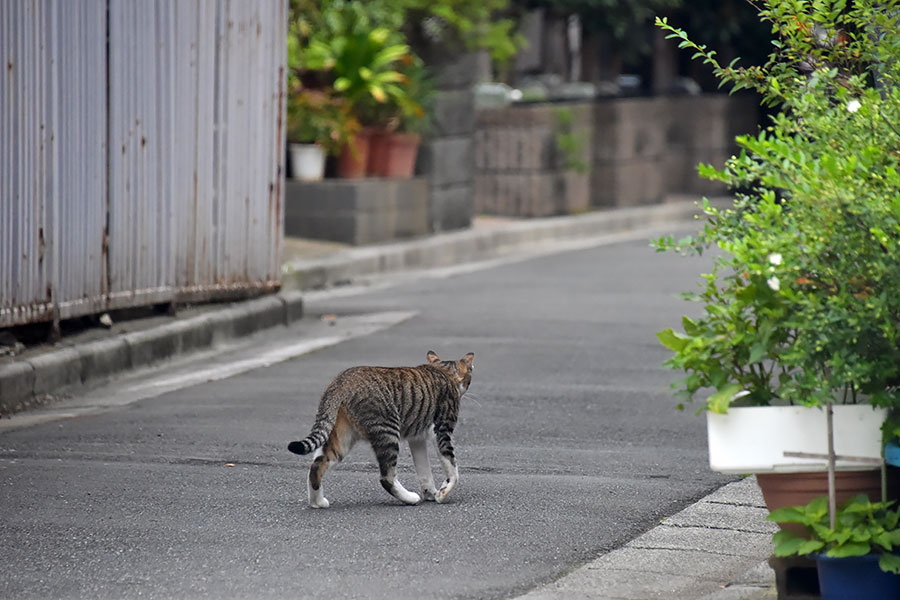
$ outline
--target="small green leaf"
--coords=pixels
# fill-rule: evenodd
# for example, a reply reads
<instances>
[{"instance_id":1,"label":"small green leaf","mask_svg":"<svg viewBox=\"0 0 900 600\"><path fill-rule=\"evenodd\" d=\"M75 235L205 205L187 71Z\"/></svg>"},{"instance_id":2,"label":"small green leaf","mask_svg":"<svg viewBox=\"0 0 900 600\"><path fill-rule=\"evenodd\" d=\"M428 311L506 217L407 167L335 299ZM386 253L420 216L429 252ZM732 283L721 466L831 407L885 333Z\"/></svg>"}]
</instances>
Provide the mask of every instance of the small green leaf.
<instances>
[{"instance_id":1,"label":"small green leaf","mask_svg":"<svg viewBox=\"0 0 900 600\"><path fill-rule=\"evenodd\" d=\"M725 414L735 394L741 391L742 386L738 384L728 384L710 396L707 402L707 408L712 412L718 414Z\"/></svg>"},{"instance_id":2,"label":"small green leaf","mask_svg":"<svg viewBox=\"0 0 900 600\"><path fill-rule=\"evenodd\" d=\"M787 506L771 511L766 518L766 520L778 523L807 523L805 512L803 507ZM792 533L787 531L781 531L780 533Z\"/></svg>"},{"instance_id":3,"label":"small green leaf","mask_svg":"<svg viewBox=\"0 0 900 600\"><path fill-rule=\"evenodd\" d=\"M348 78L344 77L340 77L335 80L333 85L335 90L340 92L345 91L350 88L351 82Z\"/></svg>"},{"instance_id":4,"label":"small green leaf","mask_svg":"<svg viewBox=\"0 0 900 600\"><path fill-rule=\"evenodd\" d=\"M849 543L830 549L826 554L830 557L839 558L846 557L863 556L871 552L871 546L867 543Z\"/></svg>"},{"instance_id":5,"label":"small green leaf","mask_svg":"<svg viewBox=\"0 0 900 600\"><path fill-rule=\"evenodd\" d=\"M766 345L762 341L758 341L751 346L748 361L751 364L760 362L764 358L767 356L768 352Z\"/></svg>"},{"instance_id":6,"label":"small green leaf","mask_svg":"<svg viewBox=\"0 0 900 600\"><path fill-rule=\"evenodd\" d=\"M682 317L682 325L684 329L686 334L693 337L699 335L700 329L696 322L686 316Z\"/></svg>"},{"instance_id":7,"label":"small green leaf","mask_svg":"<svg viewBox=\"0 0 900 600\"><path fill-rule=\"evenodd\" d=\"M776 533L773 537L773 542L775 543L774 552L775 556L782 557L790 556L798 554L799 549L809 540L807 540L791 532L782 530Z\"/></svg>"},{"instance_id":8,"label":"small green leaf","mask_svg":"<svg viewBox=\"0 0 900 600\"><path fill-rule=\"evenodd\" d=\"M889 551L893 550L893 545L891 540L891 536L886 532L883 531L872 536L872 542L885 549Z\"/></svg>"},{"instance_id":9,"label":"small green leaf","mask_svg":"<svg viewBox=\"0 0 900 600\"><path fill-rule=\"evenodd\" d=\"M825 546L824 542L820 540L808 540L797 548L797 554L804 556L816 553L820 550Z\"/></svg>"},{"instance_id":10,"label":"small green leaf","mask_svg":"<svg viewBox=\"0 0 900 600\"><path fill-rule=\"evenodd\" d=\"M893 554L882 554L879 560L879 567L883 571L900 575L900 556Z\"/></svg>"},{"instance_id":11,"label":"small green leaf","mask_svg":"<svg viewBox=\"0 0 900 600\"><path fill-rule=\"evenodd\" d=\"M670 328L666 329L656 333L657 338L663 346L675 352L681 352L687 344L689 338L681 334L675 332Z\"/></svg>"}]
</instances>

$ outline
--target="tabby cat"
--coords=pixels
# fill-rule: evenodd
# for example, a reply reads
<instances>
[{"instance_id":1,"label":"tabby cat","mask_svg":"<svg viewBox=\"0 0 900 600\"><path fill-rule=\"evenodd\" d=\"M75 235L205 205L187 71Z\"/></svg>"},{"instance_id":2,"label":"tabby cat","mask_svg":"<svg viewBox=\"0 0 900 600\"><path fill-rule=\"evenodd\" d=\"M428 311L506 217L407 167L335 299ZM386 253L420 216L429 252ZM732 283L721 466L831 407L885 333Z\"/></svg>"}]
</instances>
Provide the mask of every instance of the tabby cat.
<instances>
[{"instance_id":1,"label":"tabby cat","mask_svg":"<svg viewBox=\"0 0 900 600\"><path fill-rule=\"evenodd\" d=\"M362 440L371 444L380 468L381 485L392 495L406 504L418 504L422 499L419 494L406 490L395 476L401 438L407 440L424 500L443 502L458 482L458 472L451 436L457 421L460 399L469 387L473 370L474 353L467 354L458 361L442 361L432 350L426 354L426 363L416 367L353 367L342 372L327 386L319 405L315 422L309 435L304 440L291 442L287 448L292 452L303 455L316 451L308 476L308 504L314 508L327 508L330 504L323 494L322 479L330 463L341 461L357 441ZM429 437L435 440L446 479L438 491L435 487L428 461L426 441Z\"/></svg>"}]
</instances>

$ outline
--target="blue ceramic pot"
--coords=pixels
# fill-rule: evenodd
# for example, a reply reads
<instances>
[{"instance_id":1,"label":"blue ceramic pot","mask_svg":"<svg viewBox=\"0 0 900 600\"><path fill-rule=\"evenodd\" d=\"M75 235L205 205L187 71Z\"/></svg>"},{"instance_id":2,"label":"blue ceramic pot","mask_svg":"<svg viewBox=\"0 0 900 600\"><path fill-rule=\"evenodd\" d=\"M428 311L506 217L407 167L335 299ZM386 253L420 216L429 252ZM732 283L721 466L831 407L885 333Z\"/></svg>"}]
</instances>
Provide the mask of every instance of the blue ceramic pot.
<instances>
[{"instance_id":1,"label":"blue ceramic pot","mask_svg":"<svg viewBox=\"0 0 900 600\"><path fill-rule=\"evenodd\" d=\"M890 465L900 467L900 445L894 442L889 442L885 445L884 452L884 457L886 462Z\"/></svg>"},{"instance_id":2,"label":"blue ceramic pot","mask_svg":"<svg viewBox=\"0 0 900 600\"><path fill-rule=\"evenodd\" d=\"M874 554L857 557L833 558L821 554L816 557L821 596L821 600L900 600L900 576L882 571L878 565L879 556Z\"/></svg>"}]
</instances>

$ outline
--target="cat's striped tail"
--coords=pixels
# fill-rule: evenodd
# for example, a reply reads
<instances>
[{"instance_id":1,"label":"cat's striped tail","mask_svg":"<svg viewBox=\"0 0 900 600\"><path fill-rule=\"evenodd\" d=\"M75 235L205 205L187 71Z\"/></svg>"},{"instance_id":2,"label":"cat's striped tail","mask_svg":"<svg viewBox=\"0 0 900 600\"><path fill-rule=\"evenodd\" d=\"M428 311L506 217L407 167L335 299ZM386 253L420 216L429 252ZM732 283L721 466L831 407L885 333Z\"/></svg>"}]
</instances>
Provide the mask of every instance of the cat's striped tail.
<instances>
[{"instance_id":1,"label":"cat's striped tail","mask_svg":"<svg viewBox=\"0 0 900 600\"><path fill-rule=\"evenodd\" d=\"M341 403L341 397L336 391L339 387L339 382L343 372L327 388L320 403L315 422L308 436L302 440L291 442L288 446L288 450L296 454L305 455L310 453L324 445L336 423L338 410Z\"/></svg>"},{"instance_id":2,"label":"cat's striped tail","mask_svg":"<svg viewBox=\"0 0 900 600\"><path fill-rule=\"evenodd\" d=\"M312 432L305 439L297 441L292 441L288 446L288 450L299 455L305 455L312 452L324 444L330 432L321 430L317 423Z\"/></svg>"}]
</instances>

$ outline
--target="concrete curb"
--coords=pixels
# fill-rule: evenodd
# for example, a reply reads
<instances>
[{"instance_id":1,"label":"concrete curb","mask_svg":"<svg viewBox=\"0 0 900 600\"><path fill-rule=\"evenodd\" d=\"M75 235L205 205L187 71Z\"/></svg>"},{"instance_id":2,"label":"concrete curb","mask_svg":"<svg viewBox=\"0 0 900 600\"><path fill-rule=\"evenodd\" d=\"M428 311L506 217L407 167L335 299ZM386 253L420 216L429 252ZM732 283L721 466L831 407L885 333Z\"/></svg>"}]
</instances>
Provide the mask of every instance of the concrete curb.
<instances>
[{"instance_id":1,"label":"concrete curb","mask_svg":"<svg viewBox=\"0 0 900 600\"><path fill-rule=\"evenodd\" d=\"M210 312L176 320L148 329L118 334L112 337L61 348L12 362L0 364L0 417L45 403L48 395L61 392L70 387L102 380L124 371L150 366L176 356L207 349L279 325L288 325L303 317L303 299L298 291L285 291L276 295L253 299Z\"/></svg>"},{"instance_id":2,"label":"concrete curb","mask_svg":"<svg viewBox=\"0 0 900 600\"><path fill-rule=\"evenodd\" d=\"M309 290L347 282L358 276L396 272L404 270L442 267L494 258L513 251L525 249L542 243L582 239L643 228L655 227L692 218L700 212L694 202L677 202L668 204L601 211L579 215L517 221L496 229L475 229L438 234L428 238L344 250L327 257L292 261L284 265L282 272L282 289L297 290Z\"/></svg>"}]
</instances>

